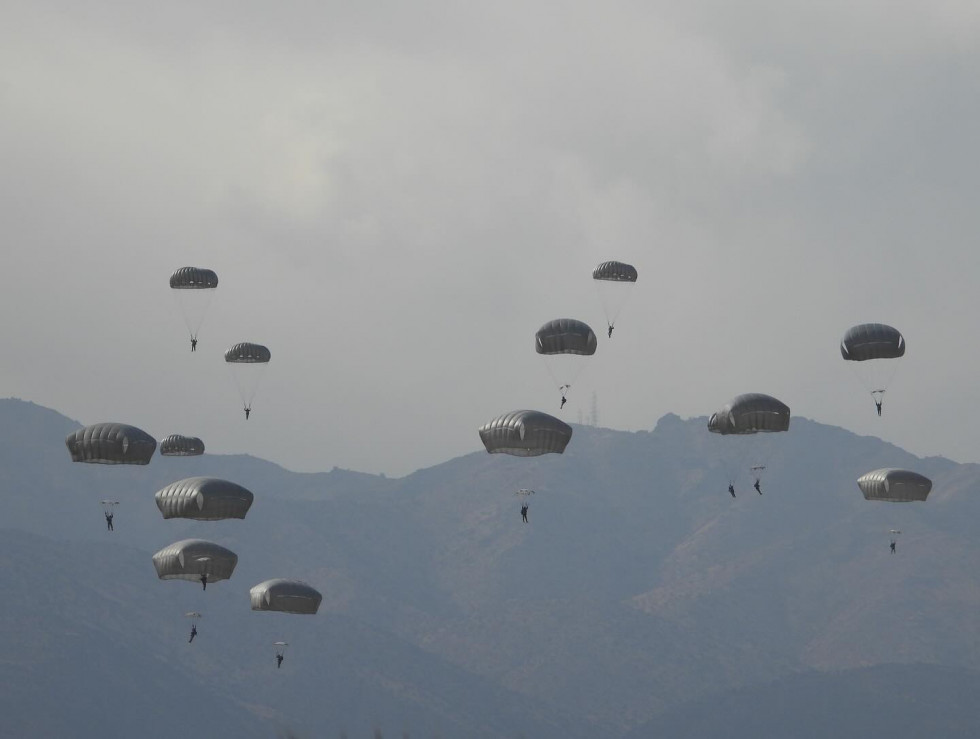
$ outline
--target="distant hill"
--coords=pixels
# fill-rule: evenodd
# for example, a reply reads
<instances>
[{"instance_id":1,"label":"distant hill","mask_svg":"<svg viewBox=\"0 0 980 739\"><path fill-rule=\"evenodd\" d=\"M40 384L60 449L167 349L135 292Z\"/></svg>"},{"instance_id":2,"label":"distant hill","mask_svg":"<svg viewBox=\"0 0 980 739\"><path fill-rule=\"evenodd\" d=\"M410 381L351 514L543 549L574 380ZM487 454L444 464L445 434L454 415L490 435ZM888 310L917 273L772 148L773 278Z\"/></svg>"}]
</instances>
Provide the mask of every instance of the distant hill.
<instances>
[{"instance_id":1,"label":"distant hill","mask_svg":"<svg viewBox=\"0 0 980 739\"><path fill-rule=\"evenodd\" d=\"M892 664L830 673L809 672L790 676L770 684L739 689L701 699L671 710L630 733L627 738L668 737L675 739L701 739L705 737L726 737L730 739L780 739L787 736L796 739L863 739L881 736L890 739L919 739L932 736L947 739L968 739L980 735L980 711L975 708L976 696L980 690L980 673L959 668L925 664L905 665Z\"/></svg>"},{"instance_id":2,"label":"distant hill","mask_svg":"<svg viewBox=\"0 0 980 739\"><path fill-rule=\"evenodd\" d=\"M752 490L743 447L707 433L705 420L664 416L651 431L627 432L577 426L566 454L526 459L484 453L473 427L474 452L396 480L343 470L303 475L251 457L155 458L146 468L71 464L63 437L80 424L33 404L0 400L0 492L7 532L0 550L0 583L25 603L3 628L44 650L47 669L32 673L18 699L0 707L17 726L44 709L24 697L54 689L55 671L95 688L103 671L126 675L131 716L150 716L155 682L177 668L201 703L215 704L215 726L230 726L242 715L259 736L293 725L300 734L367 736L377 726L387 735L574 737L624 735L683 718L691 702L789 682L810 674L834 710L843 673L881 665L886 677L907 665L980 672L978 628L980 548L973 532L980 513L980 468L939 458L919 459L890 444L798 417L767 453L762 496ZM246 520L217 522L163 521L152 494L169 482L198 473L225 477L252 489L257 499ZM194 584L157 582L148 555L172 541L193 536L207 537L237 551L241 561L233 579L199 594ZM297 630L282 674L269 673L269 643L280 632L279 621L247 610L247 588L264 578L302 577L325 593L319 616L284 620L282 627ZM865 502L854 482L861 473L883 466L908 466L934 479L934 491L925 504L882 504ZM159 655L186 654L182 612L193 609L207 612L192 657L175 663ZM24 680L30 658L0 662L0 689ZM106 533L98 500L119 498L115 534ZM530 524L521 524L514 490L531 487ZM92 697L66 691L59 713L70 716ZM125 636L126 651L94 656L118 632ZM903 530L895 556L887 551L890 528ZM94 625L92 632L73 632L73 617ZM739 497L731 499L725 488L734 473ZM927 726L933 708L920 707ZM104 621L113 608L125 616ZM964 722L977 714L964 705Z\"/></svg>"}]
</instances>

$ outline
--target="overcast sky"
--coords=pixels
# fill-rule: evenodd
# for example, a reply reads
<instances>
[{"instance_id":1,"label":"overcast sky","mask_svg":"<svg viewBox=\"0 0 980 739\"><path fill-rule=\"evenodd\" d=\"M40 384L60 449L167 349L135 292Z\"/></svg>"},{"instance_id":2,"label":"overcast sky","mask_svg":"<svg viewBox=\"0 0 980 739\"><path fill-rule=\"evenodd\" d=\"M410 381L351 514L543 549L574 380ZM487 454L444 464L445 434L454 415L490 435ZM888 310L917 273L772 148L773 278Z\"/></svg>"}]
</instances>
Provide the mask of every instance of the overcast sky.
<instances>
[{"instance_id":1,"label":"overcast sky","mask_svg":"<svg viewBox=\"0 0 980 739\"><path fill-rule=\"evenodd\" d=\"M773 393L799 415L884 438L915 452L978 462L980 267L980 4L972 0L893 2L432 2L8 2L0 13L0 199L2 231L0 393L39 402L86 423L118 419L161 437L172 432L202 436L210 452L249 452L300 471L343 467L398 476L481 448L476 428L495 415L525 406L558 414L558 394L532 343L535 330L553 317L584 319L601 335L599 349L576 382L561 417L587 420L595 393L601 426L649 430L664 413L705 416L742 391ZM848 326L874 320L902 329L909 349L877 419L871 398L840 357L838 342ZM211 267L221 278L193 355L167 280L184 265ZM640 277L611 342L590 271L606 258L633 263ZM273 357L247 422L222 352L239 340L266 344Z\"/></svg>"}]
</instances>

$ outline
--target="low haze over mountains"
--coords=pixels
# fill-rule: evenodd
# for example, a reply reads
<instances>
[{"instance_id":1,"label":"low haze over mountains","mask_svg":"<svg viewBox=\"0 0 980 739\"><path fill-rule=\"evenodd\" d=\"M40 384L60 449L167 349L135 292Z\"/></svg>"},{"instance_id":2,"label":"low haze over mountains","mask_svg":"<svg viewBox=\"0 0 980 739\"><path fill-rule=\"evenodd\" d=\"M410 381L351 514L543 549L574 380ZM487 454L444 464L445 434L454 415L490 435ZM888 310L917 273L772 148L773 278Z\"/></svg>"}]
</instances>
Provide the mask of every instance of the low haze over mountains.
<instances>
[{"instance_id":1,"label":"low haze over mountains","mask_svg":"<svg viewBox=\"0 0 980 739\"><path fill-rule=\"evenodd\" d=\"M707 432L705 420L663 416L651 431L629 433L577 425L566 454L524 460L477 451L397 480L343 470L301 475L249 456L156 457L147 468L71 464L63 438L81 424L32 403L0 400L0 494L3 504L0 568L4 646L0 669L0 734L27 736L256 736L411 736L415 737L868 736L977 735L980 712L972 698L980 687L979 571L980 467L914 456L879 440L798 418L772 451L761 497L743 476L734 501L725 490L737 454L733 446ZM153 493L173 480L201 474L226 478L250 488L256 499L245 521L162 520ZM240 562L231 580L207 587L157 580L149 555L175 540L207 538L237 552ZM252 612L248 587L273 576L303 578L324 593L323 605L315 618ZM931 477L935 488L925 504L867 503L854 483L859 474L884 466L905 466ZM118 499L115 533L105 531L99 499ZM515 489L533 487L529 525L521 523ZM186 610L203 612L196 642L187 644ZM291 643L281 670L276 670L272 641ZM888 553L889 529L903 530L895 556Z\"/></svg>"}]
</instances>

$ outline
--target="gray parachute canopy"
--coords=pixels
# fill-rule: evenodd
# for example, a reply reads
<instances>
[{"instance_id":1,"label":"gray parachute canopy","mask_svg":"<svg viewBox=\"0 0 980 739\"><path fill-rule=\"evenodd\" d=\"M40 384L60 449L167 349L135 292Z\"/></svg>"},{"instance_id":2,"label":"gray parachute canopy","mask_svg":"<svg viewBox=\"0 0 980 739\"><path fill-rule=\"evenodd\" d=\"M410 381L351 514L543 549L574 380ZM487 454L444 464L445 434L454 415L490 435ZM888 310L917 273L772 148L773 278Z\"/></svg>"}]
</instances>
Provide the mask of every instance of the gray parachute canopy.
<instances>
[{"instance_id":1,"label":"gray parachute canopy","mask_svg":"<svg viewBox=\"0 0 980 739\"><path fill-rule=\"evenodd\" d=\"M552 320L545 324L535 333L535 346L537 354L572 354L589 356L595 353L597 345L597 339L591 328L583 322L573 319L564 318Z\"/></svg>"},{"instance_id":2,"label":"gray parachute canopy","mask_svg":"<svg viewBox=\"0 0 980 739\"><path fill-rule=\"evenodd\" d=\"M73 462L79 462L103 464L121 464L144 465L149 463L156 448L156 442L154 438L141 429L127 424L107 422L89 425L68 435L65 442Z\"/></svg>"},{"instance_id":3,"label":"gray parachute canopy","mask_svg":"<svg viewBox=\"0 0 980 739\"><path fill-rule=\"evenodd\" d=\"M160 454L163 456L196 456L204 454L205 448L203 441L197 437L190 437L177 434L166 436L160 443Z\"/></svg>"},{"instance_id":4,"label":"gray parachute canopy","mask_svg":"<svg viewBox=\"0 0 980 739\"><path fill-rule=\"evenodd\" d=\"M480 438L489 453L503 453L523 457L537 456L549 453L563 453L572 435L572 428L557 418L539 411L529 410L519 410L504 414L484 424L479 430Z\"/></svg>"},{"instance_id":5,"label":"gray parachute canopy","mask_svg":"<svg viewBox=\"0 0 980 739\"><path fill-rule=\"evenodd\" d=\"M225 361L229 363L240 363L244 364L267 363L271 361L271 353L269 349L263 345L247 342L243 342L234 345L225 352Z\"/></svg>"},{"instance_id":6,"label":"gray parachute canopy","mask_svg":"<svg viewBox=\"0 0 980 739\"><path fill-rule=\"evenodd\" d=\"M233 482L211 477L191 477L170 484L155 493L155 501L164 518L182 518L208 521L235 518L244 519L253 502L254 496L249 490Z\"/></svg>"},{"instance_id":7,"label":"gray parachute canopy","mask_svg":"<svg viewBox=\"0 0 980 739\"><path fill-rule=\"evenodd\" d=\"M212 289L217 287L218 283L218 277L214 271L206 268L190 267L183 267L176 270L170 277L170 287L174 289Z\"/></svg>"},{"instance_id":8,"label":"gray parachute canopy","mask_svg":"<svg viewBox=\"0 0 980 739\"><path fill-rule=\"evenodd\" d=\"M890 326L879 323L869 323L854 326L846 332L841 342L840 348L843 359L850 361L865 361L875 359L890 359L904 356L906 348L904 338L898 330Z\"/></svg>"},{"instance_id":9,"label":"gray parachute canopy","mask_svg":"<svg viewBox=\"0 0 980 739\"><path fill-rule=\"evenodd\" d=\"M242 363L246 364L263 363L268 363L271 359L271 353L268 348L262 345L248 342L242 342L233 346L225 352L225 361L229 363Z\"/></svg>"},{"instance_id":10,"label":"gray parachute canopy","mask_svg":"<svg viewBox=\"0 0 980 739\"><path fill-rule=\"evenodd\" d=\"M599 264L593 271L593 279L598 280L621 282L636 282L638 277L637 270L631 265L617 261L606 261Z\"/></svg>"},{"instance_id":11,"label":"gray parachute canopy","mask_svg":"<svg viewBox=\"0 0 980 739\"><path fill-rule=\"evenodd\" d=\"M215 543L198 539L188 539L173 543L154 554L152 560L159 578L165 580L176 579L199 582L205 574L209 583L231 578L239 557L233 552Z\"/></svg>"},{"instance_id":12,"label":"gray parachute canopy","mask_svg":"<svg viewBox=\"0 0 980 739\"><path fill-rule=\"evenodd\" d=\"M856 481L866 500L875 500L889 502L901 502L926 501L932 487L932 481L920 474L908 470L892 468L885 468L866 473Z\"/></svg>"},{"instance_id":13,"label":"gray parachute canopy","mask_svg":"<svg viewBox=\"0 0 980 739\"><path fill-rule=\"evenodd\" d=\"M256 585L250 589L251 610L260 611L274 611L298 614L316 614L323 596L313 587L299 580L281 579L271 579Z\"/></svg>"},{"instance_id":14,"label":"gray parachute canopy","mask_svg":"<svg viewBox=\"0 0 980 739\"><path fill-rule=\"evenodd\" d=\"M758 393L750 393L737 396L716 413L712 414L708 422L709 431L723 435L734 434L752 434L762 432L780 432L788 430L790 422L790 408L772 396Z\"/></svg>"}]
</instances>

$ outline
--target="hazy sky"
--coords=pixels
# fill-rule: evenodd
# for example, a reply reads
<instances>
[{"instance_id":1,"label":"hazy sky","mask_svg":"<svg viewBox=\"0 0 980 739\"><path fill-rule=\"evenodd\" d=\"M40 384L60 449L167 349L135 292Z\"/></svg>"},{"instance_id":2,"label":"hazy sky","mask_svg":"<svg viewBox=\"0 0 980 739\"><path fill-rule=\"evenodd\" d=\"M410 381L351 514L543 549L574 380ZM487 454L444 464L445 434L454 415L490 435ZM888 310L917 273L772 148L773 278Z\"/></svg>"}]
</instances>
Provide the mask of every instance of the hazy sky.
<instances>
[{"instance_id":1,"label":"hazy sky","mask_svg":"<svg viewBox=\"0 0 980 739\"><path fill-rule=\"evenodd\" d=\"M980 5L974 0L908 2L444 2L8 2L0 10L0 193L2 228L0 394L34 400L86 423L119 419L161 436L175 432L200 435L212 452L249 452L302 471L341 467L398 475L482 448L475 429L496 414L526 406L558 414L558 393L532 345L535 330L553 317L578 317L602 333L598 352L574 386L562 417L577 422L596 396L601 426L650 429L662 414L707 415L739 392L769 392L802 415L895 442L914 452L980 462L974 422L979 412L980 230ZM870 397L839 356L838 341L850 324L887 322L903 330L909 349L878 419ZM211 267L221 278L194 355L167 281L172 270L185 265ZM266 344L273 357L247 424L222 352L238 340ZM641 277L610 341L590 271L606 258L634 263Z\"/></svg>"}]
</instances>

